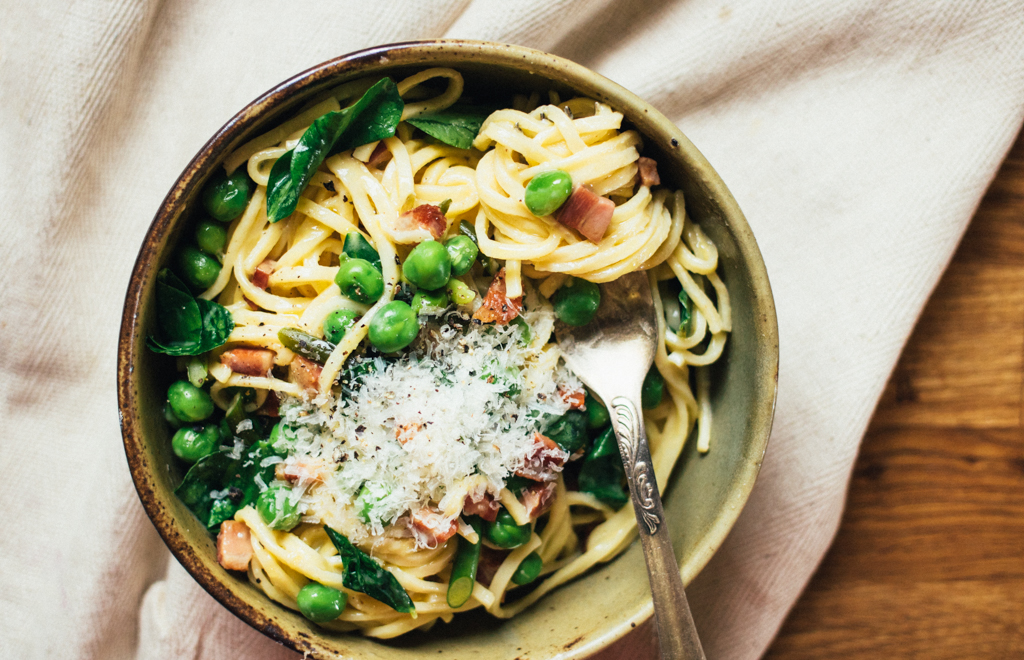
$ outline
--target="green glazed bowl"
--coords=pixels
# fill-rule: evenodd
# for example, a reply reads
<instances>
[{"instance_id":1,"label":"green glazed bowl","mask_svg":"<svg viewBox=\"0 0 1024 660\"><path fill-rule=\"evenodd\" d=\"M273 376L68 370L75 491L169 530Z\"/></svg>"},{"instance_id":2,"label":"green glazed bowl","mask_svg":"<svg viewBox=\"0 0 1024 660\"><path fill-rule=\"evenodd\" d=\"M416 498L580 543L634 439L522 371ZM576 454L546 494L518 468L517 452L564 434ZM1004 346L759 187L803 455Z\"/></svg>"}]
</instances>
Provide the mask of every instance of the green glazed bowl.
<instances>
[{"instance_id":1,"label":"green glazed bowl","mask_svg":"<svg viewBox=\"0 0 1024 660\"><path fill-rule=\"evenodd\" d=\"M665 492L665 508L684 582L689 583L723 542L749 496L762 461L772 423L777 382L778 346L776 317L767 274L757 244L739 207L713 168L673 123L651 106L617 84L571 61L527 48L487 42L441 40L386 45L346 55L311 68L257 98L223 126L189 163L162 203L144 240L130 279L119 337L118 390L123 440L132 475L143 506L174 556L213 597L251 626L287 646L315 658L404 659L432 657L499 660L587 657L609 645L652 616L652 606L646 571L638 542L611 562L558 589L518 616L503 622L478 612L457 616L455 625L437 624L432 630L389 641L325 632L299 615L274 603L247 581L217 565L214 539L172 492L182 476L170 449L170 435L161 411L173 368L170 359L145 350L145 338L155 325L154 289L156 272L167 260L203 184L231 150L328 94L341 83L369 75L403 76L434 65L452 67L464 74L467 90L536 91L583 95L608 103L645 137L644 155L656 158L664 186L685 192L687 210L719 247L719 272L730 289L734 325L725 356L715 365L712 377L713 449L700 457L690 441Z\"/></svg>"}]
</instances>

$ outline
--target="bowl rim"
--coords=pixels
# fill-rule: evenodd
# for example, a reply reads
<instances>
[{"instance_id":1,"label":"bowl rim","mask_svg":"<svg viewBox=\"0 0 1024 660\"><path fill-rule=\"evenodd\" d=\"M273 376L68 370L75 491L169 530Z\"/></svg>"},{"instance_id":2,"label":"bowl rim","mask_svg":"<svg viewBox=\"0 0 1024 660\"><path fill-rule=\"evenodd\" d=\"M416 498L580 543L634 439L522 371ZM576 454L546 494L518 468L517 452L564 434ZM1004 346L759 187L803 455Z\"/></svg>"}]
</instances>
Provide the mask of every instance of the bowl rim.
<instances>
[{"instance_id":1,"label":"bowl rim","mask_svg":"<svg viewBox=\"0 0 1024 660\"><path fill-rule=\"evenodd\" d=\"M769 348L758 366L759 387L769 394L756 400L760 407L751 411L751 428L759 430L734 477L730 497L734 506L724 507L709 526L697 551L680 566L685 584L690 582L704 567L724 541L747 502L760 469L772 427L777 395L778 365L778 328L774 303L766 269L759 248L739 206L713 167L673 122L630 91L599 74L568 59L526 47L495 42L457 39L431 39L386 44L359 50L317 64L268 89L230 118L199 150L183 170L160 205L146 233L130 276L118 338L117 381L119 417L125 451L134 485L146 513L173 556L208 593L245 623L289 648L320 658L323 652L338 657L305 637L291 634L275 620L241 599L204 565L173 513L169 511L149 473L156 467L147 459L142 429L134 414L138 401L133 382L133 360L145 343L139 318L145 288L155 273L152 266L166 237L197 184L226 155L221 150L265 119L265 115L287 105L290 97L324 81L377 64L408 66L430 64L415 59L433 51L441 55L491 59L506 65L521 59L531 66L530 72L548 76L557 71L579 83L583 80L603 98L625 100L643 110L644 119L672 138L672 147L678 149L703 173L701 184L711 193L736 237L737 248L754 285L756 309L752 310L762 343ZM586 657L611 644L651 617L654 608L648 598L646 605L591 637L589 641L558 655L566 659Z\"/></svg>"}]
</instances>

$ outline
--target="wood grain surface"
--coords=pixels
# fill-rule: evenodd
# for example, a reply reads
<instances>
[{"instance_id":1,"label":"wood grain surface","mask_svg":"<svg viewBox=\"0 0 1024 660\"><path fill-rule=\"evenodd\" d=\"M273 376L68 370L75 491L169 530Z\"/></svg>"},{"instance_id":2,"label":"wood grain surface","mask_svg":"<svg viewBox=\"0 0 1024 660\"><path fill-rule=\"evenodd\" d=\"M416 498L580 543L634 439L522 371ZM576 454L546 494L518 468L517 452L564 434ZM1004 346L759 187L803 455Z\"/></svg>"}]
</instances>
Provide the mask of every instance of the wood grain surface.
<instances>
[{"instance_id":1,"label":"wood grain surface","mask_svg":"<svg viewBox=\"0 0 1024 660\"><path fill-rule=\"evenodd\" d=\"M768 652L768 660L914 658L930 659L1024 658L1024 137L1022 133L986 195L948 269L938 285L904 351L873 418L854 471L842 525L833 546Z\"/></svg>"}]
</instances>

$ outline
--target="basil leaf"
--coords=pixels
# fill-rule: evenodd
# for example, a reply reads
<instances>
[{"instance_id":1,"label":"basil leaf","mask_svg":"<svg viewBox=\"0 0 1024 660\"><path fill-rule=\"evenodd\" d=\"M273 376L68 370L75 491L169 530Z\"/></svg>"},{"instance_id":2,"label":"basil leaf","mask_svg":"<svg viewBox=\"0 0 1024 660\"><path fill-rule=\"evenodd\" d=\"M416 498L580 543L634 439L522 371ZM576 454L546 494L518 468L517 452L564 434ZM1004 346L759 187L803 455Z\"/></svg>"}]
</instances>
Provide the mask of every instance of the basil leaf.
<instances>
[{"instance_id":1,"label":"basil leaf","mask_svg":"<svg viewBox=\"0 0 1024 660\"><path fill-rule=\"evenodd\" d=\"M272 167L267 190L267 214L270 222L277 222L294 212L300 195L324 160L330 155L357 146L393 136L400 120L404 105L393 79L384 78L375 84L354 104L341 110L327 113L314 121L301 137L293 150L282 155Z\"/></svg>"},{"instance_id":2,"label":"basil leaf","mask_svg":"<svg viewBox=\"0 0 1024 660\"><path fill-rule=\"evenodd\" d=\"M443 111L432 113L427 113L405 120L409 123L442 142L461 149L469 149L477 135L483 123L494 110L480 106L472 106L456 104Z\"/></svg>"},{"instance_id":3,"label":"basil leaf","mask_svg":"<svg viewBox=\"0 0 1024 660\"><path fill-rule=\"evenodd\" d=\"M223 521L232 518L237 511L255 502L260 493L257 476L266 484L274 480L274 465L261 466L264 459L273 456L284 456L264 440L250 446L240 458L233 458L231 454L222 450L201 459L189 470L181 484L176 488L175 493L201 521L212 531L216 530Z\"/></svg>"},{"instance_id":4,"label":"basil leaf","mask_svg":"<svg viewBox=\"0 0 1024 660\"><path fill-rule=\"evenodd\" d=\"M415 608L410 597L394 575L382 567L379 563L357 548L344 536L326 525L325 530L341 556L344 565L342 581L345 587L367 595L391 607L399 612L412 614L415 618Z\"/></svg>"},{"instance_id":5,"label":"basil leaf","mask_svg":"<svg viewBox=\"0 0 1024 660\"><path fill-rule=\"evenodd\" d=\"M176 356L198 355L223 345L234 328L233 316L227 309L215 302L195 298L184 283L168 269L162 269L157 276L156 294L158 321L161 338L147 336L147 344L151 351Z\"/></svg>"},{"instance_id":6,"label":"basil leaf","mask_svg":"<svg viewBox=\"0 0 1024 660\"><path fill-rule=\"evenodd\" d=\"M593 495L600 501L617 510L627 503L629 496L622 484L625 474L613 430L610 426L596 439L581 468L578 479L579 490Z\"/></svg>"}]
</instances>

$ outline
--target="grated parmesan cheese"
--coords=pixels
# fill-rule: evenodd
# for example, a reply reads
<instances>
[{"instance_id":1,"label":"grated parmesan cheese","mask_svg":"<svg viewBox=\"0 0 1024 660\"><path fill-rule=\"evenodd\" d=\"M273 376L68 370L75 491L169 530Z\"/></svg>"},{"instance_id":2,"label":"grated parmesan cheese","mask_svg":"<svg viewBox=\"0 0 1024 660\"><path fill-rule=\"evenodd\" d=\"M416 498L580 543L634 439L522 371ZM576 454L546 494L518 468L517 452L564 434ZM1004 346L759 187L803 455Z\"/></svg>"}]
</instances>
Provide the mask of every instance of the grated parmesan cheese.
<instances>
[{"instance_id":1,"label":"grated parmesan cheese","mask_svg":"<svg viewBox=\"0 0 1024 660\"><path fill-rule=\"evenodd\" d=\"M559 386L580 390L579 380L563 365L557 347L548 343L550 324L543 307L526 318L532 332L527 345L521 326L470 326L463 330L437 319L426 323L413 349L399 360L354 358L347 373L367 371L353 382L342 381L345 393L325 402L286 397L280 407L290 445L286 464L322 465L315 482L301 483L306 520L332 524L355 542L390 531L402 535L404 516L426 505L438 510L450 520L458 516L467 493L499 495L507 478L523 464L537 431L547 419L564 414L570 406L557 394ZM534 328L545 333L540 339Z\"/></svg>"}]
</instances>

